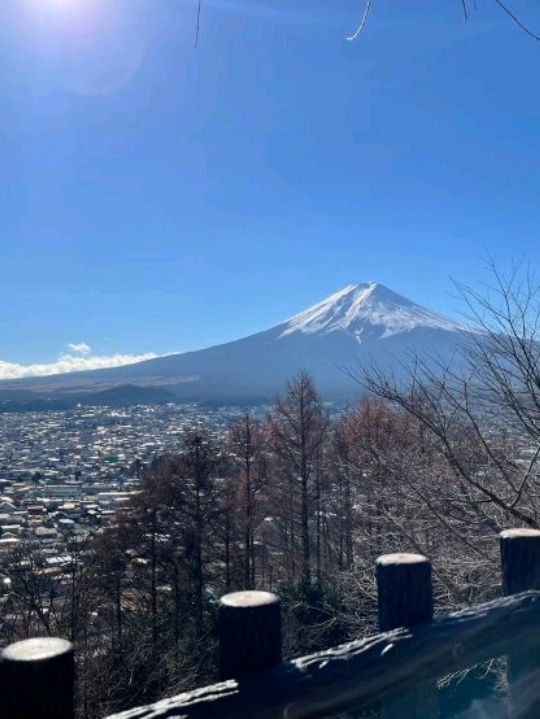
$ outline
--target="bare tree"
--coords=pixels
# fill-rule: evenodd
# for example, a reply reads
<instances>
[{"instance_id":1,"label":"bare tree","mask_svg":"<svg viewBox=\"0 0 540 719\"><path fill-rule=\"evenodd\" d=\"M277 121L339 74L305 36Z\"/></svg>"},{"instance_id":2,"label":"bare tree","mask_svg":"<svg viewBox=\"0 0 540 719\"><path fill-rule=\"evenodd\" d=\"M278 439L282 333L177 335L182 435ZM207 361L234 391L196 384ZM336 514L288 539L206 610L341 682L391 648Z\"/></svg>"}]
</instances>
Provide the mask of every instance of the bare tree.
<instances>
[{"instance_id":1,"label":"bare tree","mask_svg":"<svg viewBox=\"0 0 540 719\"><path fill-rule=\"evenodd\" d=\"M265 451L265 437L262 428L246 413L243 419L233 425L229 431L227 443L231 458L236 468L239 493L239 507L242 514L241 522L243 526L244 541L243 545L244 563L244 588L249 589L255 587L255 527L260 518L258 514L258 501L265 484L267 467L267 463Z\"/></svg>"},{"instance_id":2,"label":"bare tree","mask_svg":"<svg viewBox=\"0 0 540 719\"><path fill-rule=\"evenodd\" d=\"M485 539L505 527L519 525L539 527L540 476L537 465L540 455L540 362L538 289L526 271L518 268L508 277L503 277L492 263L493 285L480 291L461 287L472 323L468 331L463 333L460 350L450 363L444 364L436 358L414 357L393 375L374 369L359 378L368 392L391 408L402 428L400 432L406 442L394 440L385 448L371 442L371 453L396 481L392 493L402 493L404 505L419 504L416 519L408 530L405 521L382 505L386 520L421 549L427 544L433 557L433 537L444 538L444 567L452 564L451 547L458 546L469 553L469 578L461 571L463 581L449 590L455 598L467 596L473 580L486 587L487 568L495 559ZM421 519L427 517L424 536L418 531Z\"/></svg>"},{"instance_id":3,"label":"bare tree","mask_svg":"<svg viewBox=\"0 0 540 719\"><path fill-rule=\"evenodd\" d=\"M271 415L270 426L272 448L288 470L291 487L298 490L291 499L298 509L301 543L301 580L306 585L310 585L312 573L312 544L311 529L315 483L320 462L320 452L328 430L328 418L324 410L312 380L307 374L302 373L288 384L285 396L279 399Z\"/></svg>"}]
</instances>

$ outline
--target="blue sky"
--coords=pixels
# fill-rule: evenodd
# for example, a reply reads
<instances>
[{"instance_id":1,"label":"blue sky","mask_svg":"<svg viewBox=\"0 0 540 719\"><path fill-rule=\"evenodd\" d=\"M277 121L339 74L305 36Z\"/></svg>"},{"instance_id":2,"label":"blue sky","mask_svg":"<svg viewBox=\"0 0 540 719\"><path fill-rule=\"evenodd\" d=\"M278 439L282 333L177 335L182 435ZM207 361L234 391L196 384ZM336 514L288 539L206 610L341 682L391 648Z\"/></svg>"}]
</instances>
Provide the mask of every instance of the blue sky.
<instances>
[{"instance_id":1,"label":"blue sky","mask_svg":"<svg viewBox=\"0 0 540 719\"><path fill-rule=\"evenodd\" d=\"M91 346L73 352L89 357L182 351L232 339L272 325L352 282L377 280L431 308L452 314L458 310L450 278L472 283L483 280L482 256L492 252L502 265L524 254L534 267L539 261L540 173L540 46L513 26L490 0L484 0L464 25L460 0L375 0L368 28L354 44L345 40L362 17L362 0L203 0L198 48L194 48L196 5L190 0L11 0L2 7L0 29L0 361L23 364L52 362L73 343ZM512 8L540 32L540 7L531 1L512 0Z\"/></svg>"}]
</instances>

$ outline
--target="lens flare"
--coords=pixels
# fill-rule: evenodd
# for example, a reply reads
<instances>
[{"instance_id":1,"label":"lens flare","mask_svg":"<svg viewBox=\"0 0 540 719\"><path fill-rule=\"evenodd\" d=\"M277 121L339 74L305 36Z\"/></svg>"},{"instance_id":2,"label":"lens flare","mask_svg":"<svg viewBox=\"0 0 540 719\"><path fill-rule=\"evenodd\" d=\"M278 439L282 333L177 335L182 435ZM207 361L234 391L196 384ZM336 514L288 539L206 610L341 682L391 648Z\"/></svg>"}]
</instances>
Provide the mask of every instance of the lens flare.
<instances>
[{"instance_id":1,"label":"lens flare","mask_svg":"<svg viewBox=\"0 0 540 719\"><path fill-rule=\"evenodd\" d=\"M130 83L140 70L146 55L146 34L130 0L22 0L25 15L24 32L30 35L33 43L43 55L46 63L57 68L57 81L70 92L82 95L98 95L115 93Z\"/></svg>"}]
</instances>

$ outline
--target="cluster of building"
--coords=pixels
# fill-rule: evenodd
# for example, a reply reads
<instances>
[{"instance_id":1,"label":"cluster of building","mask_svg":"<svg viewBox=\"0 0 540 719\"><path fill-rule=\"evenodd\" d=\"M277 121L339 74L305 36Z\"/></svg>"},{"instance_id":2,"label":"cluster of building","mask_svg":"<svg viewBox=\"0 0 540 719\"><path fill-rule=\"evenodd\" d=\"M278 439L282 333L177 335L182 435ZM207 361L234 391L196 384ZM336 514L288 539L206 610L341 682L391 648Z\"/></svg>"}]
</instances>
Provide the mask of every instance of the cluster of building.
<instances>
[{"instance_id":1,"label":"cluster of building","mask_svg":"<svg viewBox=\"0 0 540 719\"><path fill-rule=\"evenodd\" d=\"M82 407L71 411L53 412L0 414L0 557L30 542L39 546L51 572L69 558L69 547L113 521L117 510L128 501L137 488L142 468L156 455L178 449L182 430L202 421L218 436L223 434L231 422L243 414L240 408L223 408L203 409L196 405L133 406L121 410L109 407ZM8 577L0 575L0 594L3 582L9 582Z\"/></svg>"}]
</instances>

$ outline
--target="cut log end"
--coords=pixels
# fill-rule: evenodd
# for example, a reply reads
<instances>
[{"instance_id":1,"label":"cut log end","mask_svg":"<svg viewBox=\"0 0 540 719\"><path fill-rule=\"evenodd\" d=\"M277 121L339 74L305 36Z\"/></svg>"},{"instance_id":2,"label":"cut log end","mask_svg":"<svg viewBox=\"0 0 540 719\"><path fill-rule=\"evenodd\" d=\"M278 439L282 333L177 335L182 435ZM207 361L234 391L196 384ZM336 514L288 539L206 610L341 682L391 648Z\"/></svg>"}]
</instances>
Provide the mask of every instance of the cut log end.
<instances>
[{"instance_id":1,"label":"cut log end","mask_svg":"<svg viewBox=\"0 0 540 719\"><path fill-rule=\"evenodd\" d=\"M282 659L281 628L281 605L279 597L271 592L259 591L241 591L225 595L220 601L219 614L220 659L220 674L222 679L234 678L239 679L254 673L280 664Z\"/></svg>"},{"instance_id":2,"label":"cut log end","mask_svg":"<svg viewBox=\"0 0 540 719\"><path fill-rule=\"evenodd\" d=\"M379 556L376 561L377 565L382 566L409 565L423 564L425 563L429 564L428 558L421 554L400 552L398 553L392 553Z\"/></svg>"},{"instance_id":3,"label":"cut log end","mask_svg":"<svg viewBox=\"0 0 540 719\"><path fill-rule=\"evenodd\" d=\"M73 648L70 642L58 638L43 637L19 641L5 648L0 655L0 713L11 719L74 719L74 692L75 668Z\"/></svg>"},{"instance_id":4,"label":"cut log end","mask_svg":"<svg viewBox=\"0 0 540 719\"><path fill-rule=\"evenodd\" d=\"M250 609L280 603L279 597L274 593L263 591L240 591L225 595L220 599L220 603L223 607L243 609L241 608Z\"/></svg>"},{"instance_id":5,"label":"cut log end","mask_svg":"<svg viewBox=\"0 0 540 719\"><path fill-rule=\"evenodd\" d=\"M71 654L72 650L72 646L70 642L58 638L45 637L23 640L8 646L2 651L1 656L4 661L21 663L26 662L33 663L53 660L67 654Z\"/></svg>"},{"instance_id":6,"label":"cut log end","mask_svg":"<svg viewBox=\"0 0 540 719\"><path fill-rule=\"evenodd\" d=\"M529 528L516 528L502 531L500 534L501 540L508 540L524 538L540 538L540 530Z\"/></svg>"}]
</instances>

